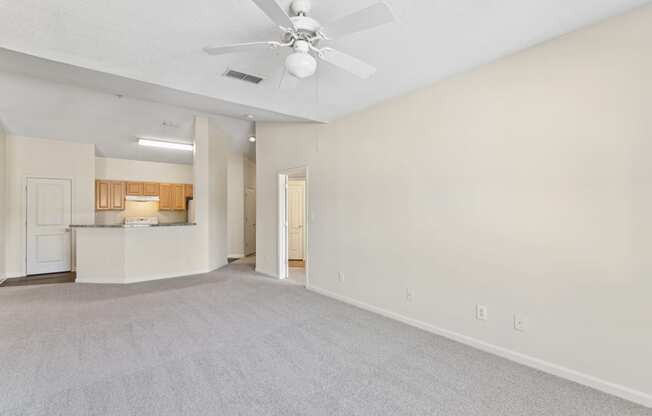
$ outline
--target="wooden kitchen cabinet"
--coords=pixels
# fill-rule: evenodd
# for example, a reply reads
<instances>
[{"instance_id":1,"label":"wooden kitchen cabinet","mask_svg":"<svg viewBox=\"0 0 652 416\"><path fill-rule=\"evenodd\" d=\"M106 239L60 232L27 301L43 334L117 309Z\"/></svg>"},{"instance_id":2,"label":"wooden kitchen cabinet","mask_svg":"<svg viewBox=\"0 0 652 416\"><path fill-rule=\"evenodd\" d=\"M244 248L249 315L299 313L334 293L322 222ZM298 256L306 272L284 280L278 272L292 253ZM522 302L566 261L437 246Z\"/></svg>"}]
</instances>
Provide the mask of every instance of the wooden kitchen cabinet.
<instances>
[{"instance_id":1,"label":"wooden kitchen cabinet","mask_svg":"<svg viewBox=\"0 0 652 416\"><path fill-rule=\"evenodd\" d=\"M193 198L193 184L184 184L184 193L186 198Z\"/></svg>"},{"instance_id":2,"label":"wooden kitchen cabinet","mask_svg":"<svg viewBox=\"0 0 652 416\"><path fill-rule=\"evenodd\" d=\"M186 210L185 191L185 186L182 184L174 184L173 187L174 191L173 202L173 210Z\"/></svg>"},{"instance_id":3,"label":"wooden kitchen cabinet","mask_svg":"<svg viewBox=\"0 0 652 416\"><path fill-rule=\"evenodd\" d=\"M124 182L111 182L111 210L125 210L125 186Z\"/></svg>"},{"instance_id":4,"label":"wooden kitchen cabinet","mask_svg":"<svg viewBox=\"0 0 652 416\"><path fill-rule=\"evenodd\" d=\"M144 183L143 184L143 195L148 196L159 196L159 188L160 184L158 183L150 182L146 182Z\"/></svg>"},{"instance_id":5,"label":"wooden kitchen cabinet","mask_svg":"<svg viewBox=\"0 0 652 416\"><path fill-rule=\"evenodd\" d=\"M98 180L96 183L96 210L100 211L107 210L125 210L125 182Z\"/></svg>"},{"instance_id":6,"label":"wooden kitchen cabinet","mask_svg":"<svg viewBox=\"0 0 652 416\"><path fill-rule=\"evenodd\" d=\"M159 186L159 210L173 210L173 199L172 184L167 184L161 183Z\"/></svg>"},{"instance_id":7,"label":"wooden kitchen cabinet","mask_svg":"<svg viewBox=\"0 0 652 416\"><path fill-rule=\"evenodd\" d=\"M101 180L96 180L96 211L122 210L126 209L125 199L127 195L134 196L159 196L159 210L166 211L186 211L186 198L192 198L194 193L192 184L175 184L167 183L119 181Z\"/></svg>"},{"instance_id":8,"label":"wooden kitchen cabinet","mask_svg":"<svg viewBox=\"0 0 652 416\"><path fill-rule=\"evenodd\" d=\"M110 210L110 200L111 202L110 193L110 183L107 181L96 181L96 210Z\"/></svg>"},{"instance_id":9,"label":"wooden kitchen cabinet","mask_svg":"<svg viewBox=\"0 0 652 416\"><path fill-rule=\"evenodd\" d=\"M126 185L126 195L142 196L144 193L144 184L141 182L127 182Z\"/></svg>"},{"instance_id":10,"label":"wooden kitchen cabinet","mask_svg":"<svg viewBox=\"0 0 652 416\"><path fill-rule=\"evenodd\" d=\"M183 184L175 184L161 183L159 191L160 193L159 210L167 210L182 211L186 210L185 188Z\"/></svg>"}]
</instances>

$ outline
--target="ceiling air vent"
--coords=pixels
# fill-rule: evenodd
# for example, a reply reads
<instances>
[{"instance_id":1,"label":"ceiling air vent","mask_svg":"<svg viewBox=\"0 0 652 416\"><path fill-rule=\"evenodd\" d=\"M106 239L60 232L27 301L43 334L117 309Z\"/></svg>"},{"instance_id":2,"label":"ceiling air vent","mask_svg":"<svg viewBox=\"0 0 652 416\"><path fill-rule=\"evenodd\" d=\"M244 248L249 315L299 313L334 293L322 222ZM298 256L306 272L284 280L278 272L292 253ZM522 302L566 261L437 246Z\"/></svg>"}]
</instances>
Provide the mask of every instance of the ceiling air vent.
<instances>
[{"instance_id":1,"label":"ceiling air vent","mask_svg":"<svg viewBox=\"0 0 652 416\"><path fill-rule=\"evenodd\" d=\"M229 69L223 75L227 77L247 82L254 84L258 84L263 81L263 78L253 75Z\"/></svg>"}]
</instances>

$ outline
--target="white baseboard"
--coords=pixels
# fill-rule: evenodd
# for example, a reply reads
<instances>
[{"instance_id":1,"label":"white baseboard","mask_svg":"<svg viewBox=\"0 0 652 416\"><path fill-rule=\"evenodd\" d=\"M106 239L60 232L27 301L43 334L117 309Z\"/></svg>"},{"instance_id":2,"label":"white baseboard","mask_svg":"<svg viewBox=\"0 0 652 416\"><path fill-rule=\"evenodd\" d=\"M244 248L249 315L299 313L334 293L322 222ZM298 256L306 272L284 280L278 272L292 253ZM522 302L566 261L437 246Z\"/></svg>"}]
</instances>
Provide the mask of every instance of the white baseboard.
<instances>
[{"instance_id":1,"label":"white baseboard","mask_svg":"<svg viewBox=\"0 0 652 416\"><path fill-rule=\"evenodd\" d=\"M590 375L533 357L489 343L471 337L398 314L330 291L312 286L306 286L307 289L320 294L386 317L444 337L532 368L566 379L647 407L652 409L652 395L614 383L606 381Z\"/></svg>"},{"instance_id":2,"label":"white baseboard","mask_svg":"<svg viewBox=\"0 0 652 416\"><path fill-rule=\"evenodd\" d=\"M76 283L85 284L119 284L119 285L145 282L150 281L160 280L193 276L208 273L217 269L206 269L202 270L198 270L186 272L182 274L177 273L165 274L161 274L146 276L126 277L121 281L117 281L114 279L98 278L94 278L87 280L88 278L82 275L77 277Z\"/></svg>"},{"instance_id":3,"label":"white baseboard","mask_svg":"<svg viewBox=\"0 0 652 416\"><path fill-rule=\"evenodd\" d=\"M244 253L241 253L237 254L229 254L227 257L230 259L234 259L232 258L239 259L245 257L246 257Z\"/></svg>"},{"instance_id":4,"label":"white baseboard","mask_svg":"<svg viewBox=\"0 0 652 416\"><path fill-rule=\"evenodd\" d=\"M217 268L212 269L210 268L208 269L191 271L181 274L177 273L167 274L161 274L149 276L139 276L126 279L125 283L137 283L158 280L170 279L174 278L189 277L202 274L208 273L214 270L217 270Z\"/></svg>"},{"instance_id":5,"label":"white baseboard","mask_svg":"<svg viewBox=\"0 0 652 416\"><path fill-rule=\"evenodd\" d=\"M280 280L278 276L273 274L269 273L257 269L254 271L258 274L262 275L266 277L272 278L276 280Z\"/></svg>"}]
</instances>

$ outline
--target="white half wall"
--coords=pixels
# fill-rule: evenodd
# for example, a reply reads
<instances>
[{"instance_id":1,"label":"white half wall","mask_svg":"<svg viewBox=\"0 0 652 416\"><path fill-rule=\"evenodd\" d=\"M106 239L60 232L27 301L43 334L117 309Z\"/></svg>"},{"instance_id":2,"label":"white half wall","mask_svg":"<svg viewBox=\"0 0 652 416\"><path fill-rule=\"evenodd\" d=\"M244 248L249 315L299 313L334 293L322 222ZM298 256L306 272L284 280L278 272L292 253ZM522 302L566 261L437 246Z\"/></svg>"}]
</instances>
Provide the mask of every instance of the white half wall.
<instances>
[{"instance_id":1,"label":"white half wall","mask_svg":"<svg viewBox=\"0 0 652 416\"><path fill-rule=\"evenodd\" d=\"M72 183L72 222L76 224L94 224L94 198L95 150L94 145L16 136L8 136L7 145L7 198L8 204L6 249L7 277L19 277L25 275L26 203L25 189L28 177L70 179Z\"/></svg>"},{"instance_id":2,"label":"white half wall","mask_svg":"<svg viewBox=\"0 0 652 416\"><path fill-rule=\"evenodd\" d=\"M652 7L647 7L534 48L327 125L285 124L257 124L257 271L277 276L277 171L299 166L309 166L309 263L311 288L568 378L652 407L650 300L652 292L652 168L652 56L648 45L652 35ZM514 331L514 314L527 316L527 332ZM489 321L475 320L476 303L488 306ZM407 302L407 289L414 297Z\"/></svg>"}]
</instances>

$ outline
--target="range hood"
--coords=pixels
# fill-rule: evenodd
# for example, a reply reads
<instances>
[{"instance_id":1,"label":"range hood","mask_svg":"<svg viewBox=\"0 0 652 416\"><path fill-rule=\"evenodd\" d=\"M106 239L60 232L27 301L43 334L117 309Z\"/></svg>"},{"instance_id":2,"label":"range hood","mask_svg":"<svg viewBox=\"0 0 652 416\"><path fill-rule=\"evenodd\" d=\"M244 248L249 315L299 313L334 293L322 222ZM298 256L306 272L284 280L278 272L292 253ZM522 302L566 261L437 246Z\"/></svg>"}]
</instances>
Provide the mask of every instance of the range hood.
<instances>
[{"instance_id":1,"label":"range hood","mask_svg":"<svg viewBox=\"0 0 652 416\"><path fill-rule=\"evenodd\" d=\"M159 202L160 199L159 196L141 196L129 195L125 197L127 201L146 202Z\"/></svg>"}]
</instances>

